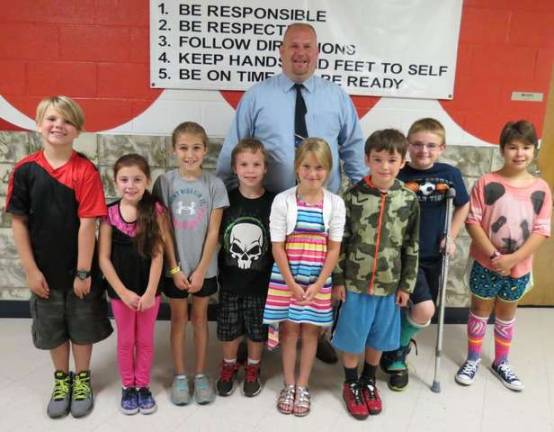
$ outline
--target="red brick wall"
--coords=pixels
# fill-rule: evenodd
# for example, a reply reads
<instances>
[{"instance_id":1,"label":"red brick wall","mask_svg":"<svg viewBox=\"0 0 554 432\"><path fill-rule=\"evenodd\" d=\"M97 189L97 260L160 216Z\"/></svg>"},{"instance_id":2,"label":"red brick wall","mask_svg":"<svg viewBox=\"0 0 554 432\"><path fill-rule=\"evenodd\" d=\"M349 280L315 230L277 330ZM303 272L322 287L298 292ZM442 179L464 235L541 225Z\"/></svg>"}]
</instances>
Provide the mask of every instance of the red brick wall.
<instances>
[{"instance_id":1,"label":"red brick wall","mask_svg":"<svg viewBox=\"0 0 554 432\"><path fill-rule=\"evenodd\" d=\"M162 92L149 88L149 59L148 55L149 39L149 1L142 0L17 0L2 8L0 16L0 94L18 109L32 117L37 103L44 95L65 94L75 98L83 107L87 114L86 126L89 131L107 129L126 122L141 113Z\"/></svg>"},{"instance_id":2,"label":"red brick wall","mask_svg":"<svg viewBox=\"0 0 554 432\"><path fill-rule=\"evenodd\" d=\"M548 88L554 57L554 2L550 0L537 0L526 2L518 0L464 0L454 99L450 101L441 101L442 105L457 122L465 130L489 142L497 142L500 129L507 120L525 118L533 121L542 133ZM512 91L541 92L545 95L542 103L532 102L511 101Z\"/></svg>"},{"instance_id":3,"label":"red brick wall","mask_svg":"<svg viewBox=\"0 0 554 432\"><path fill-rule=\"evenodd\" d=\"M160 91L149 88L148 39L148 0L18 0L7 4L0 15L0 94L18 109L32 117L38 100L48 94L66 94L75 98L82 104L87 114L87 129L91 131L115 127L137 116L159 96ZM511 101L511 91L543 92L546 97L554 55L554 2L550 0L464 0L454 100L440 102L446 111L468 132L490 142L495 142L501 126L509 119L528 118L542 131L545 103ZM371 109L378 98L353 97L361 115ZM235 102L241 94L227 92L226 98ZM9 129L14 127L0 120L0 128ZM420 25L433 25L431 20Z\"/></svg>"}]
</instances>

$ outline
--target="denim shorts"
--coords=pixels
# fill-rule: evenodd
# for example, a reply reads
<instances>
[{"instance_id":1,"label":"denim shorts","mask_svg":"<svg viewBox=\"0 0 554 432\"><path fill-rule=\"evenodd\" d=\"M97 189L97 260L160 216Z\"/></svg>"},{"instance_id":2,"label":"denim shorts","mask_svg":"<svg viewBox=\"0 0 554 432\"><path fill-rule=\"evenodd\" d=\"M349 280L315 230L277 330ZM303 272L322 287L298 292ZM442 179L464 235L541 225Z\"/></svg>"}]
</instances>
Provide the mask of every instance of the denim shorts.
<instances>
[{"instance_id":1,"label":"denim shorts","mask_svg":"<svg viewBox=\"0 0 554 432\"><path fill-rule=\"evenodd\" d=\"M529 273L518 278L513 278L509 276L503 276L493 271L488 269L481 265L476 261L474 261L470 275L470 289L473 295L482 299L493 299L497 297L506 302L516 302L520 300L526 292L529 287L531 274Z\"/></svg>"},{"instance_id":2,"label":"denim shorts","mask_svg":"<svg viewBox=\"0 0 554 432\"><path fill-rule=\"evenodd\" d=\"M30 300L30 305L32 320L32 332L33 342L36 348L48 350L53 349L68 341L78 344L86 345L98 342L108 337L114 331L108 318L108 308L104 289L92 289L83 299L78 298L72 289L65 291L53 289L50 290L48 299L41 298L33 294Z\"/></svg>"},{"instance_id":3,"label":"denim shorts","mask_svg":"<svg viewBox=\"0 0 554 432\"><path fill-rule=\"evenodd\" d=\"M380 351L391 351L399 348L400 334L400 309L396 302L396 295L376 296L347 291L346 300L339 309L337 323L331 341L335 348L348 353L363 353L367 347Z\"/></svg>"}]
</instances>

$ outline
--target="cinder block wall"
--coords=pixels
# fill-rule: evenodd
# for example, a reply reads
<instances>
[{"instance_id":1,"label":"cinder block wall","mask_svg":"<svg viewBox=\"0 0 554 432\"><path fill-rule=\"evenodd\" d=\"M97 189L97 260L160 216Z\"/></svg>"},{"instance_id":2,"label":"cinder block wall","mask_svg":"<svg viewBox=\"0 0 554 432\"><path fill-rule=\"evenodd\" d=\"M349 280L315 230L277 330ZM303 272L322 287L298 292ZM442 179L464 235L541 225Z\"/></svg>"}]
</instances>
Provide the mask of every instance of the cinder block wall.
<instances>
[{"instance_id":1,"label":"cinder block wall","mask_svg":"<svg viewBox=\"0 0 554 432\"><path fill-rule=\"evenodd\" d=\"M26 287L24 274L18 259L10 228L10 216L4 212L9 173L14 164L25 155L40 148L39 136L33 132L0 132L0 174L2 181L0 189L0 199L2 206L0 229L0 300L21 300L29 298L29 291ZM86 154L98 167L101 174L106 196L108 201L115 199L111 168L116 159L125 153L136 152L145 156L151 165L154 179L161 173L176 165L170 151L171 146L170 137L122 135L105 135L85 133L80 136L76 144L76 149ZM468 189L472 186L476 179L484 173L498 168L502 163L497 147L449 146L441 159L456 166L462 171ZM458 253L455 259L451 261L446 305L456 307L466 307L469 303L468 291L464 283L465 279L469 242L467 234L463 232L457 242ZM206 169L214 169L222 139L211 139L208 157L205 163Z\"/></svg>"}]
</instances>

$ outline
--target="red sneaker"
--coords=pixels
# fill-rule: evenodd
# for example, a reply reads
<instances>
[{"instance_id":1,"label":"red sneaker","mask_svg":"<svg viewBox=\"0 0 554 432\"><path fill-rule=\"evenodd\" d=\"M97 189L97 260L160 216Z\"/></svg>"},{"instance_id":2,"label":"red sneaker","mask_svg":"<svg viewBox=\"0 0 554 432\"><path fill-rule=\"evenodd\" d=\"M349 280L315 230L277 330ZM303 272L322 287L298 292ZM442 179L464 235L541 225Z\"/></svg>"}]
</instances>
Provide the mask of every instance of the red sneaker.
<instances>
[{"instance_id":1,"label":"red sneaker","mask_svg":"<svg viewBox=\"0 0 554 432\"><path fill-rule=\"evenodd\" d=\"M239 363L227 363L223 361L221 365L221 369L220 376L216 383L216 387L219 395L222 396L228 396L232 394L235 388L236 381L239 368Z\"/></svg>"},{"instance_id":2,"label":"red sneaker","mask_svg":"<svg viewBox=\"0 0 554 432\"><path fill-rule=\"evenodd\" d=\"M362 394L362 390L358 382L354 382L350 383L343 383L343 398L345 402L348 412L355 418L359 420L365 419L369 416L368 408L365 402Z\"/></svg>"},{"instance_id":3,"label":"red sneaker","mask_svg":"<svg viewBox=\"0 0 554 432\"><path fill-rule=\"evenodd\" d=\"M362 395L370 415L375 415L379 414L382 410L382 401L374 380L366 381L360 379L359 385L361 389Z\"/></svg>"},{"instance_id":4,"label":"red sneaker","mask_svg":"<svg viewBox=\"0 0 554 432\"><path fill-rule=\"evenodd\" d=\"M243 394L248 397L253 397L259 394L262 389L262 385L260 381L260 364L247 364L245 367L245 376L243 386Z\"/></svg>"}]
</instances>

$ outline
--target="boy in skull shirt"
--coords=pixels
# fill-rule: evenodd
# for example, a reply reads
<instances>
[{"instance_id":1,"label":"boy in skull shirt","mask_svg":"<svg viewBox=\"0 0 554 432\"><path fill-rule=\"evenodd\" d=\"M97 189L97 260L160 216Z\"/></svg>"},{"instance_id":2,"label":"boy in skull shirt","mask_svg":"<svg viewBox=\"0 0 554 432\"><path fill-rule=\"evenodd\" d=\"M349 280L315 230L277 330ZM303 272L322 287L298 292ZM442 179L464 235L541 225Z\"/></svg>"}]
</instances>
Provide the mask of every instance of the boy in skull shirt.
<instances>
[{"instance_id":1,"label":"boy in skull shirt","mask_svg":"<svg viewBox=\"0 0 554 432\"><path fill-rule=\"evenodd\" d=\"M245 366L244 395L249 397L256 396L262 388L259 378L261 356L268 329L263 324L263 313L273 261L269 233L269 216L274 195L264 189L262 184L267 168L267 154L261 143L255 139L242 139L232 152L231 165L239 181L239 187L229 192L230 206L224 210L220 231L219 277L220 289L217 335L223 346L223 359L220 376L217 382L217 390L220 396L228 396L234 391L239 367L237 360L238 347L243 335L247 336L248 360Z\"/></svg>"}]
</instances>

